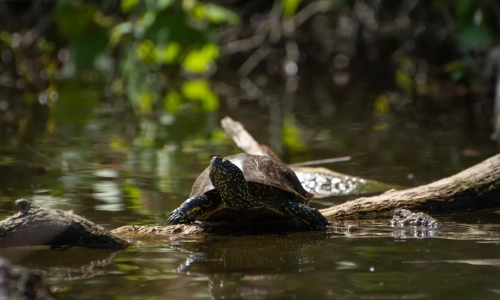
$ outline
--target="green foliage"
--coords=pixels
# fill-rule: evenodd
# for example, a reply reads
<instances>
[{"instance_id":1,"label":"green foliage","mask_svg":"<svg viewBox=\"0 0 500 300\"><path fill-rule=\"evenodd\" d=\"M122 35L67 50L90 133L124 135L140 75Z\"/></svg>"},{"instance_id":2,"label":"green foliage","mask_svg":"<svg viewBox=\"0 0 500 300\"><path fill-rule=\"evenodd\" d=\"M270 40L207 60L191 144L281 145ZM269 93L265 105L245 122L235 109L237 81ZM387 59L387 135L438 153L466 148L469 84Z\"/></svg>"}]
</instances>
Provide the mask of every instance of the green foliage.
<instances>
[{"instance_id":1,"label":"green foliage","mask_svg":"<svg viewBox=\"0 0 500 300\"><path fill-rule=\"evenodd\" d=\"M218 97L215 93L211 91L209 85L205 80L200 79L198 80L187 81L181 86L182 95L187 99L193 101L197 101L201 102L203 109L208 112L212 112L218 109L219 104Z\"/></svg>"},{"instance_id":2,"label":"green foliage","mask_svg":"<svg viewBox=\"0 0 500 300\"><path fill-rule=\"evenodd\" d=\"M126 13L130 13L135 7L138 4L139 0L122 0L121 3L121 8L122 12Z\"/></svg>"},{"instance_id":3,"label":"green foliage","mask_svg":"<svg viewBox=\"0 0 500 300\"><path fill-rule=\"evenodd\" d=\"M69 1L60 0L55 6L52 15L58 29L58 34L70 42L71 58L63 68L75 71L67 73L72 76L100 76L112 81L111 90L117 94L127 96L139 117L146 117L154 114L161 117L162 113L176 116L182 109L210 112L217 110L219 103L217 95L213 93L207 80L195 78L206 77L206 73L219 57L219 47L216 42L218 26L225 23L233 25L239 24L239 17L231 11L217 5L190 0L181 1L167 0L120 0L120 8L125 18L114 15L105 16L97 5L83 0ZM97 61L110 53L118 59L115 64L101 61L101 67L96 69ZM184 81L182 74L188 74L191 80ZM5 40L10 38L4 34L0 37ZM163 88L168 85L168 92ZM156 110L163 107L160 113ZM103 71L96 75L97 70Z\"/></svg>"},{"instance_id":4,"label":"green foliage","mask_svg":"<svg viewBox=\"0 0 500 300\"><path fill-rule=\"evenodd\" d=\"M209 64L215 61L218 56L218 47L215 43L210 43L205 45L200 49L195 49L187 53L185 58L182 63L185 69L191 72L198 73L202 73L208 68Z\"/></svg>"},{"instance_id":5,"label":"green foliage","mask_svg":"<svg viewBox=\"0 0 500 300\"><path fill-rule=\"evenodd\" d=\"M193 10L193 14L196 18L201 19L205 19L209 21L214 24L227 23L233 25L239 25L240 21L238 15L229 10L219 6L211 4L197 4Z\"/></svg>"},{"instance_id":6,"label":"green foliage","mask_svg":"<svg viewBox=\"0 0 500 300\"><path fill-rule=\"evenodd\" d=\"M283 0L283 13L285 17L291 17L295 14L298 7L302 0Z\"/></svg>"}]
</instances>

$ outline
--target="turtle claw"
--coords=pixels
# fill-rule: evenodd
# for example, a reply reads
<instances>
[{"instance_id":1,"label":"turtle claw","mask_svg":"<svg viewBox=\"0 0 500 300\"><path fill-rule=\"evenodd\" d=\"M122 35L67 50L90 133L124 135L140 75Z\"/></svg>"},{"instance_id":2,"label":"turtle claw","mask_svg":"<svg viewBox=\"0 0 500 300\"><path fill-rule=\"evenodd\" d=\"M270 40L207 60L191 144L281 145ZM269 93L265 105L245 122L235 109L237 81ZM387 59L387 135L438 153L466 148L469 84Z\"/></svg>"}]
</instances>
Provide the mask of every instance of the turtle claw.
<instances>
[{"instance_id":1,"label":"turtle claw","mask_svg":"<svg viewBox=\"0 0 500 300\"><path fill-rule=\"evenodd\" d=\"M165 225L172 225L184 223L187 223L186 216L177 209L168 214L168 218L166 222L165 221Z\"/></svg>"}]
</instances>

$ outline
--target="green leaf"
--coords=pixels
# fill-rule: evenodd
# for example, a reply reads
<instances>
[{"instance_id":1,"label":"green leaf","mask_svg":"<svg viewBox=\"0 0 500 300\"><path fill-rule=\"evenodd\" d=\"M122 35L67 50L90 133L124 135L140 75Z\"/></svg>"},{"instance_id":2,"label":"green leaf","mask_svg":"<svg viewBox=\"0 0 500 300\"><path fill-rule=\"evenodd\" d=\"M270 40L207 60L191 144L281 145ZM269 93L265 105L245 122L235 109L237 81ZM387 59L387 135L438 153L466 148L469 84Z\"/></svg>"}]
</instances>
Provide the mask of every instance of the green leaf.
<instances>
[{"instance_id":1,"label":"green leaf","mask_svg":"<svg viewBox=\"0 0 500 300\"><path fill-rule=\"evenodd\" d=\"M180 95L177 92L173 91L167 94L164 99L164 107L166 112L170 113L174 113L178 112L181 104L182 104L182 100Z\"/></svg>"},{"instance_id":2,"label":"green leaf","mask_svg":"<svg viewBox=\"0 0 500 300\"><path fill-rule=\"evenodd\" d=\"M237 14L227 9L217 5L211 4L197 4L193 11L193 15L197 18L202 19L206 19L215 24L226 23L233 25L240 25L240 20Z\"/></svg>"},{"instance_id":3,"label":"green leaf","mask_svg":"<svg viewBox=\"0 0 500 300\"><path fill-rule=\"evenodd\" d=\"M374 108L374 115L379 116L381 116L388 113L390 111L390 107L388 99L385 95L380 95L375 99Z\"/></svg>"},{"instance_id":4,"label":"green leaf","mask_svg":"<svg viewBox=\"0 0 500 300\"><path fill-rule=\"evenodd\" d=\"M121 8L122 12L127 13L131 12L135 7L139 1L140 0L121 0Z\"/></svg>"},{"instance_id":5,"label":"green leaf","mask_svg":"<svg viewBox=\"0 0 500 300\"><path fill-rule=\"evenodd\" d=\"M150 40L145 40L141 42L137 48L136 52L137 56L141 62L152 64L156 59L155 50L155 46L153 42Z\"/></svg>"},{"instance_id":6,"label":"green leaf","mask_svg":"<svg viewBox=\"0 0 500 300\"><path fill-rule=\"evenodd\" d=\"M141 93L138 100L139 100L139 110L142 115L149 115L151 112L155 97L154 93Z\"/></svg>"},{"instance_id":7,"label":"green leaf","mask_svg":"<svg viewBox=\"0 0 500 300\"><path fill-rule=\"evenodd\" d=\"M157 49L156 55L158 61L166 63L172 63L176 58L179 54L181 50L181 47L179 43L175 42L170 42L166 47Z\"/></svg>"},{"instance_id":8,"label":"green leaf","mask_svg":"<svg viewBox=\"0 0 500 300\"><path fill-rule=\"evenodd\" d=\"M210 43L204 46L198 50L193 50L188 53L182 64L185 69L191 72L200 73L204 72L211 62L215 60L218 56L218 45Z\"/></svg>"},{"instance_id":9,"label":"green leaf","mask_svg":"<svg viewBox=\"0 0 500 300\"><path fill-rule=\"evenodd\" d=\"M283 12L284 16L288 17L292 17L295 14L298 7L301 2L301 0L283 0Z\"/></svg>"},{"instance_id":10,"label":"green leaf","mask_svg":"<svg viewBox=\"0 0 500 300\"><path fill-rule=\"evenodd\" d=\"M208 84L205 80L200 79L184 82L181 88L182 95L187 99L193 101L200 101L204 110L204 111L211 112L217 110L219 106L219 100L217 94L213 93Z\"/></svg>"}]
</instances>

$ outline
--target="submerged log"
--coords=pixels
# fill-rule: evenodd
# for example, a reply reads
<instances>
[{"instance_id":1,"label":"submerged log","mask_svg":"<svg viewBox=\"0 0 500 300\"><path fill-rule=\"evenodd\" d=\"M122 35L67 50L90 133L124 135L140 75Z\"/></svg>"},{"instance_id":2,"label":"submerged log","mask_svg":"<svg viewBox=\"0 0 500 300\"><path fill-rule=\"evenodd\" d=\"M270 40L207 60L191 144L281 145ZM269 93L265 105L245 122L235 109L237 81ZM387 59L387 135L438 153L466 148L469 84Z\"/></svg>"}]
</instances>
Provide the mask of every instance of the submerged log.
<instances>
[{"instance_id":1,"label":"submerged log","mask_svg":"<svg viewBox=\"0 0 500 300\"><path fill-rule=\"evenodd\" d=\"M18 199L15 203L20 210L18 213L0 222L0 248L40 245L48 245L56 248L61 247L69 247L73 246L90 247L117 248L124 247L129 243L114 235L107 230L86 219L71 212L67 212L59 210L41 207L25 199Z\"/></svg>"}]
</instances>

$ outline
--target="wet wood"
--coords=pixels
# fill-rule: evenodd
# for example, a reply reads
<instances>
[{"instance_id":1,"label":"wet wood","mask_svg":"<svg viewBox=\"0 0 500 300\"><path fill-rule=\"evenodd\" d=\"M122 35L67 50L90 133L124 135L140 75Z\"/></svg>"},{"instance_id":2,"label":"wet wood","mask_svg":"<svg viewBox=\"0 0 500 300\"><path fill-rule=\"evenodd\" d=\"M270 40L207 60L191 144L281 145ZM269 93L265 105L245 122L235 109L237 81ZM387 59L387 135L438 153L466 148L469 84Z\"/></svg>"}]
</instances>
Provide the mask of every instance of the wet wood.
<instances>
[{"instance_id":1,"label":"wet wood","mask_svg":"<svg viewBox=\"0 0 500 300\"><path fill-rule=\"evenodd\" d=\"M38 245L48 245L56 248L70 246L94 247L117 248L124 247L128 245L126 241L114 235L107 230L84 218L73 213L59 210L41 207L25 199L20 199L15 202L19 209L18 213L0 222L0 247L16 247Z\"/></svg>"}]
</instances>

